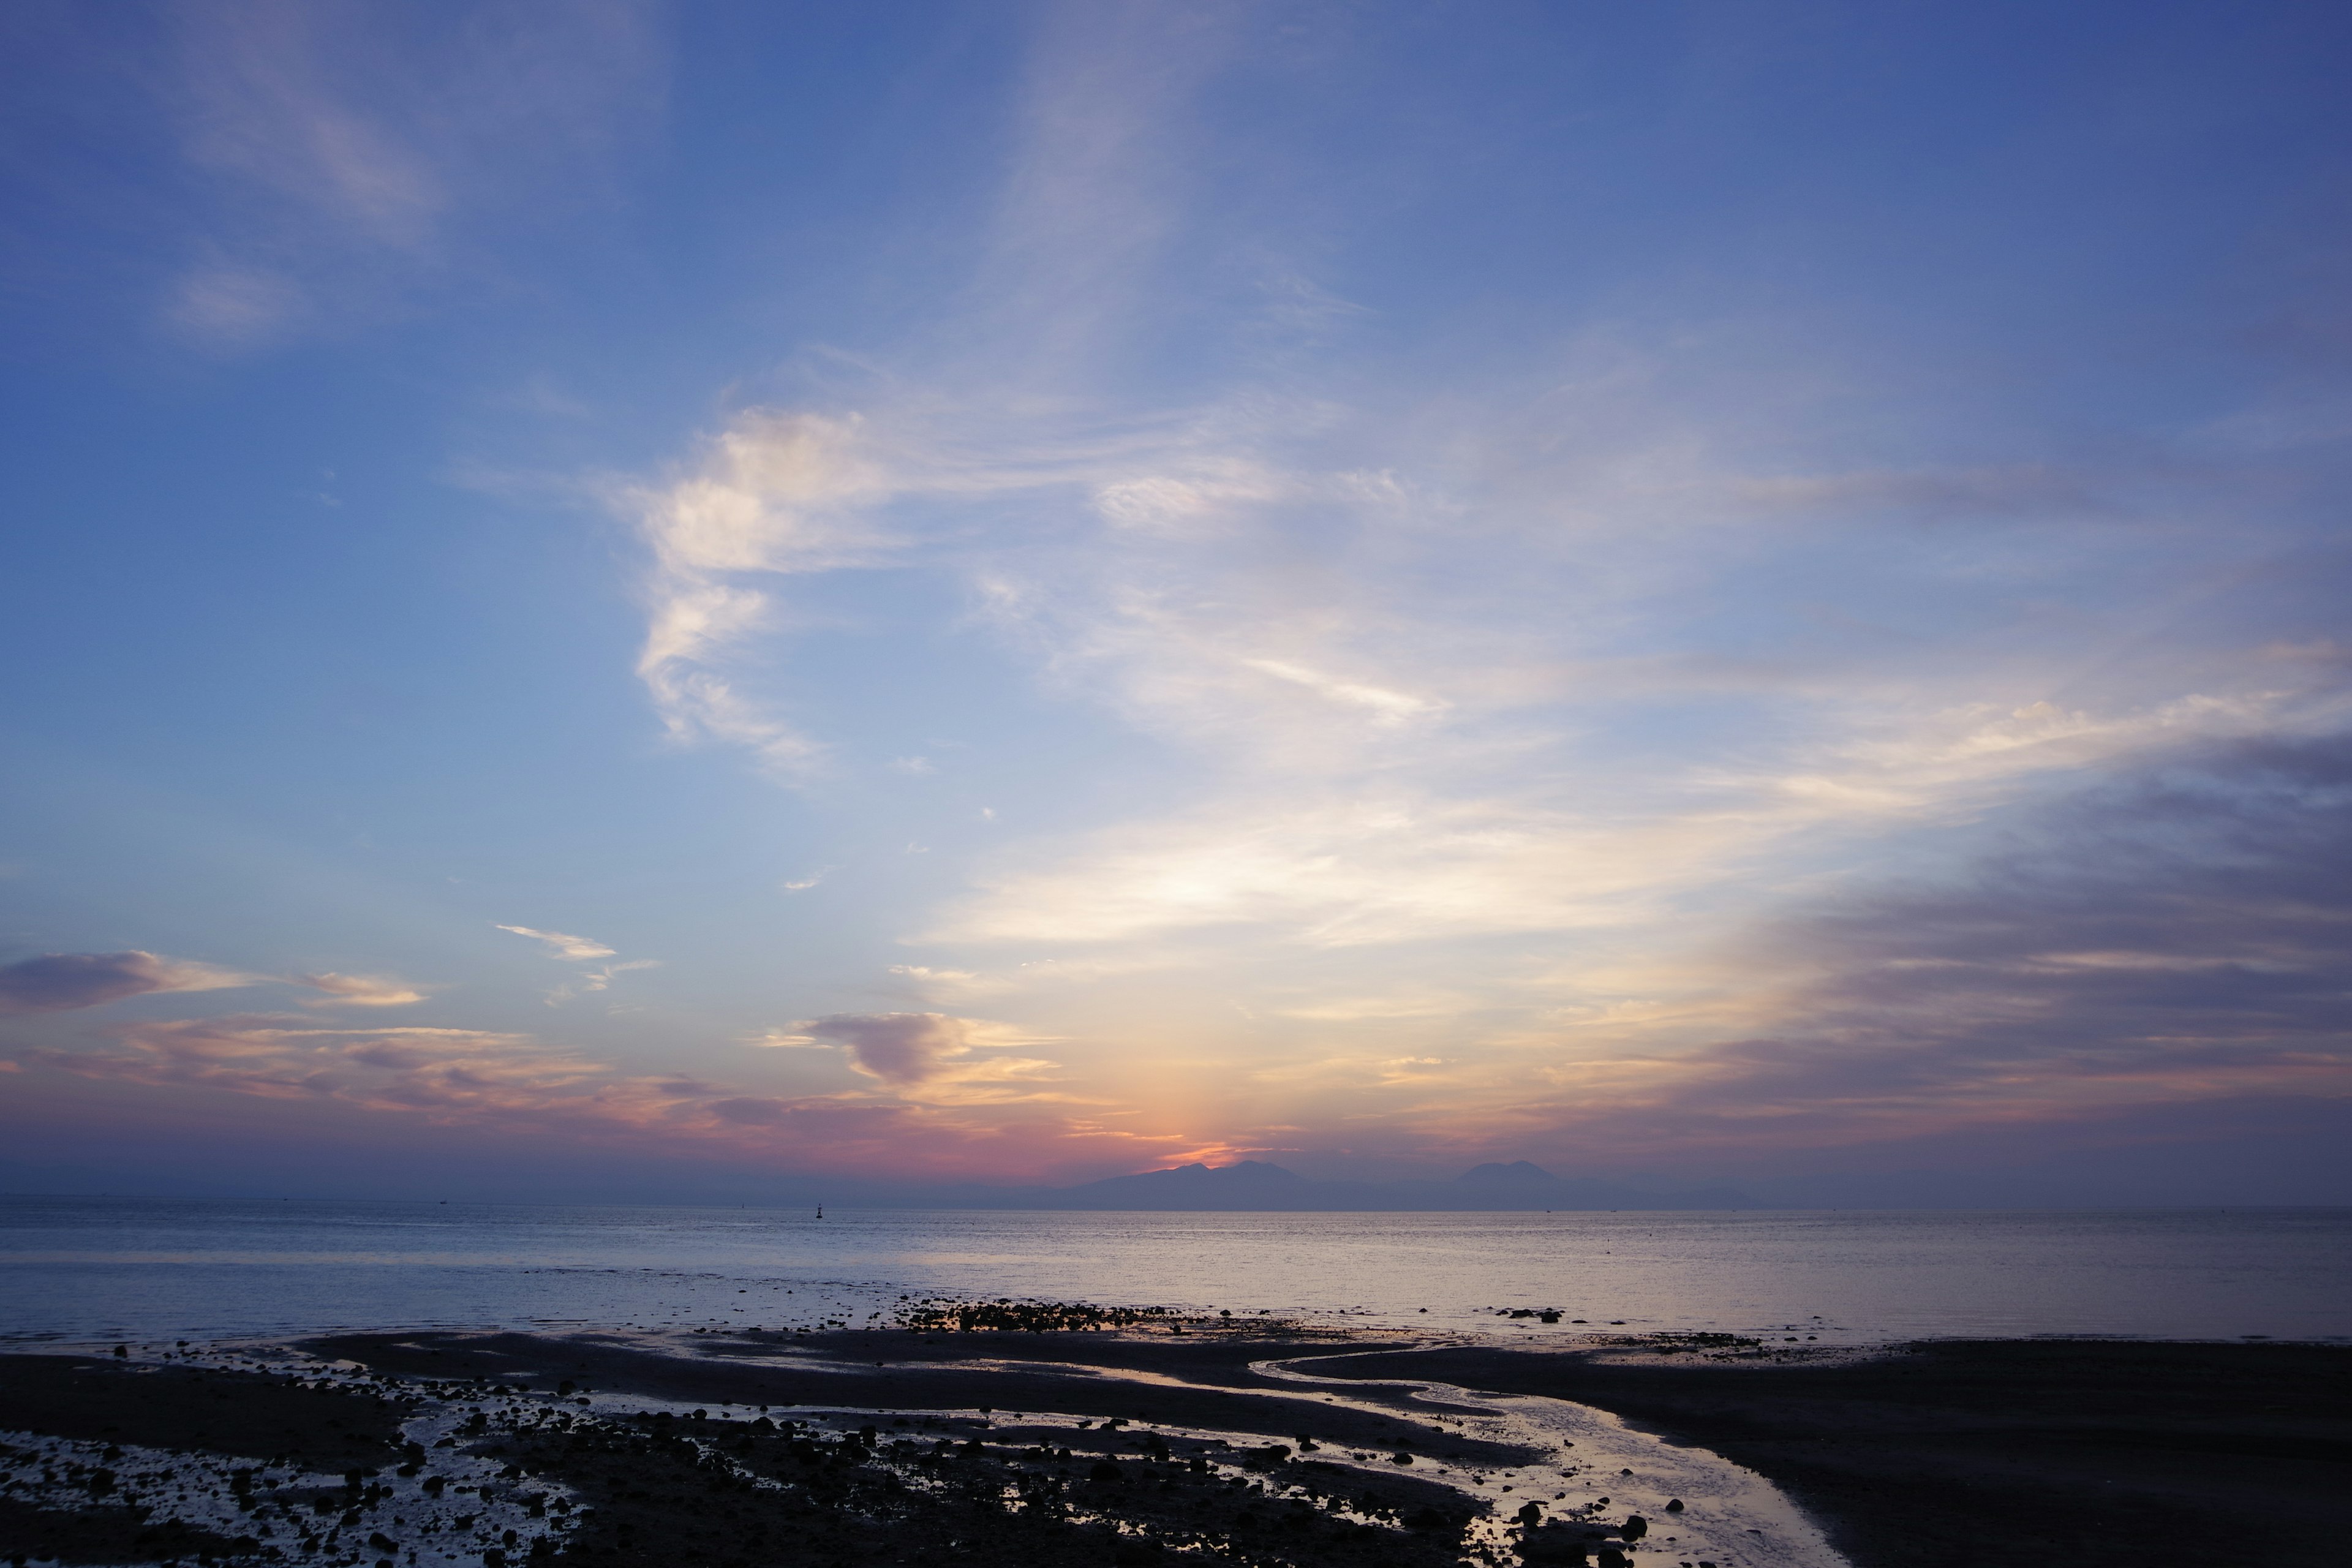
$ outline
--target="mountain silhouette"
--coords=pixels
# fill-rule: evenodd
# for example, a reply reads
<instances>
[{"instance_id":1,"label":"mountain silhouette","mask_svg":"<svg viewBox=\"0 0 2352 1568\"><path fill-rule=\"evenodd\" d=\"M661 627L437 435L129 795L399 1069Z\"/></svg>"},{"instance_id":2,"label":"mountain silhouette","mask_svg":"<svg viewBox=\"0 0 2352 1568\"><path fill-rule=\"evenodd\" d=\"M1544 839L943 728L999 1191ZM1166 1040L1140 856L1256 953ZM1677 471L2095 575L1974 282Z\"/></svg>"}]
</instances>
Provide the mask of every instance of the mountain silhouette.
<instances>
[{"instance_id":1,"label":"mountain silhouette","mask_svg":"<svg viewBox=\"0 0 2352 1568\"><path fill-rule=\"evenodd\" d=\"M1454 1179L1459 1183L1486 1184L1559 1181L1554 1174L1526 1160L1518 1160L1507 1163L1488 1163L1478 1164Z\"/></svg>"}]
</instances>

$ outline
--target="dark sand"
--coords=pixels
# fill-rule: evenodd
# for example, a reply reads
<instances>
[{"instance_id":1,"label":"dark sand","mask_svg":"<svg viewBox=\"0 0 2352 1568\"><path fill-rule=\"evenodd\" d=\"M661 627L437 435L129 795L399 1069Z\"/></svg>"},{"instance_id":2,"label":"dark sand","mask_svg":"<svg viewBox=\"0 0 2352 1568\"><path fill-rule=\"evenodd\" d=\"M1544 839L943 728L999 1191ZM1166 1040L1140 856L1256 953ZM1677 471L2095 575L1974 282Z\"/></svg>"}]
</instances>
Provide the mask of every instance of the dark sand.
<instances>
[{"instance_id":1,"label":"dark sand","mask_svg":"<svg viewBox=\"0 0 2352 1568\"><path fill-rule=\"evenodd\" d=\"M546 1560L618 1564L1021 1564L1024 1568L1201 1561L1275 1568L1452 1568L1483 1537L1465 1531L1488 1505L1433 1479L1432 1461L1472 1469L1525 1465L1540 1455L1442 1429L1450 1409L1380 1381L1412 1378L1577 1400L1748 1464L1800 1499L1860 1568L2034 1561L2089 1567L2196 1558L2293 1567L2352 1561L2352 1351L2316 1347L2060 1342L1936 1343L1866 1357L1767 1360L1759 1349L1720 1346L1683 1357L1590 1341L1559 1350L1439 1348L1242 1325L1085 1332L577 1335L399 1333L336 1336L244 1358L247 1371L65 1356L0 1356L0 1428L12 1479L0 1496L0 1554L77 1563L473 1563ZM1675 1566L1671 1550L1622 1539L1623 1521L1591 1514L1547 1526L1544 1561ZM1249 1371L1251 1362L1307 1356L1318 1375L1360 1377L1372 1410L1349 1409ZM1519 1536L1488 1527L1496 1563L1515 1560Z\"/></svg>"},{"instance_id":2,"label":"dark sand","mask_svg":"<svg viewBox=\"0 0 2352 1568\"><path fill-rule=\"evenodd\" d=\"M52 1479L38 1506L0 1514L0 1552L73 1562L397 1563L572 1561L646 1565L959 1563L1048 1568L1161 1563L1198 1554L1266 1568L1452 1568L1479 1503L1412 1468L1423 1456L1488 1465L1533 1456L1444 1431L1429 1418L1337 1408L1248 1373L1249 1360L1359 1342L1206 1329L1185 1335L849 1332L782 1344L752 1335L639 1338L439 1333L343 1335L254 1357L279 1365L270 1373L149 1365L88 1357L0 1356L0 1441L64 1437L82 1446L13 1448L15 1476ZM437 1418L446 1439L403 1444L402 1421ZM341 1387L318 1387L320 1365L358 1363ZM1181 1377L1149 1384L1108 1370ZM187 1462L159 1466L152 1450L171 1450Z\"/></svg>"},{"instance_id":3,"label":"dark sand","mask_svg":"<svg viewBox=\"0 0 2352 1568\"><path fill-rule=\"evenodd\" d=\"M1318 1375L1425 1379L1492 1393L1543 1394L1605 1408L1653 1432L1716 1451L1768 1477L1808 1509L1858 1568L1956 1568L2005 1560L2089 1567L2199 1560L2290 1568L2338 1568L2352 1562L2352 1349L2307 1345L2036 1341L1922 1342L1868 1358L1748 1351L1700 1360L1621 1350L1442 1349L1316 1362Z\"/></svg>"}]
</instances>

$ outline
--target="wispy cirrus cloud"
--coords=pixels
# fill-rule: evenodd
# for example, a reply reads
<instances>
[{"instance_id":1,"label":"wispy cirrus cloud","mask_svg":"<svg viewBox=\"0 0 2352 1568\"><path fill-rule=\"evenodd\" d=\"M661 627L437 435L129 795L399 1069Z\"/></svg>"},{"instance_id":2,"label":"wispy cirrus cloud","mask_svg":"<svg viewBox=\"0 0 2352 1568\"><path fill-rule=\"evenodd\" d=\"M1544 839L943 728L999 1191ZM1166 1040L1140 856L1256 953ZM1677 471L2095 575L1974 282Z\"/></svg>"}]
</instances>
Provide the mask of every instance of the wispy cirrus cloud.
<instances>
[{"instance_id":1,"label":"wispy cirrus cloud","mask_svg":"<svg viewBox=\"0 0 2352 1568\"><path fill-rule=\"evenodd\" d=\"M593 993L608 990L612 981L622 973L660 967L663 962L659 960L634 960L600 966L585 974L581 986L583 992Z\"/></svg>"},{"instance_id":2,"label":"wispy cirrus cloud","mask_svg":"<svg viewBox=\"0 0 2352 1568\"><path fill-rule=\"evenodd\" d=\"M347 1005L369 1007L409 1006L427 999L426 990L393 976L343 974L331 972L299 976L299 984L328 994L323 998L304 1004L311 1007Z\"/></svg>"},{"instance_id":3,"label":"wispy cirrus cloud","mask_svg":"<svg viewBox=\"0 0 2352 1568\"><path fill-rule=\"evenodd\" d=\"M572 201L606 186L613 153L660 102L663 56L645 6L625 0L557 5L466 6L425 19L351 5L233 0L228 4L173 6L165 97L204 205L165 316L193 339L238 348L387 312L418 289L460 272L480 226L551 206L550 191L571 191Z\"/></svg>"},{"instance_id":4,"label":"wispy cirrus cloud","mask_svg":"<svg viewBox=\"0 0 2352 1568\"><path fill-rule=\"evenodd\" d=\"M495 928L541 942L551 959L587 965L598 959L616 959L618 951L596 939L500 923ZM558 1006L580 995L607 992L614 980L622 974L662 967L662 960L636 959L598 964L582 971L576 981L555 986L541 998L549 1006Z\"/></svg>"},{"instance_id":5,"label":"wispy cirrus cloud","mask_svg":"<svg viewBox=\"0 0 2352 1568\"><path fill-rule=\"evenodd\" d=\"M615 956L616 950L594 939L512 925L499 924L494 928L541 942L548 949L550 956L567 961L584 961Z\"/></svg>"}]
</instances>

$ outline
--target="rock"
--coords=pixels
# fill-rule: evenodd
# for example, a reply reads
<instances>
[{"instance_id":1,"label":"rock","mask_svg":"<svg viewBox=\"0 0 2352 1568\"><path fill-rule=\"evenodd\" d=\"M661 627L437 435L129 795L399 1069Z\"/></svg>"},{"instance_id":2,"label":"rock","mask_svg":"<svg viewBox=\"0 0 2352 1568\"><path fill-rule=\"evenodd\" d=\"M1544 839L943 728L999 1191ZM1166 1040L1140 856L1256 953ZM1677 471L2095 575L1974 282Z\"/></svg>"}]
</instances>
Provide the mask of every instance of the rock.
<instances>
[{"instance_id":1,"label":"rock","mask_svg":"<svg viewBox=\"0 0 2352 1568\"><path fill-rule=\"evenodd\" d=\"M1673 1513L1684 1511L1685 1506L1678 1498L1669 1500L1664 1506L1664 1511Z\"/></svg>"},{"instance_id":2,"label":"rock","mask_svg":"<svg viewBox=\"0 0 2352 1568\"><path fill-rule=\"evenodd\" d=\"M1648 1527L1646 1520L1641 1515L1628 1515L1620 1531L1623 1539L1629 1542L1638 1540L1646 1535Z\"/></svg>"}]
</instances>

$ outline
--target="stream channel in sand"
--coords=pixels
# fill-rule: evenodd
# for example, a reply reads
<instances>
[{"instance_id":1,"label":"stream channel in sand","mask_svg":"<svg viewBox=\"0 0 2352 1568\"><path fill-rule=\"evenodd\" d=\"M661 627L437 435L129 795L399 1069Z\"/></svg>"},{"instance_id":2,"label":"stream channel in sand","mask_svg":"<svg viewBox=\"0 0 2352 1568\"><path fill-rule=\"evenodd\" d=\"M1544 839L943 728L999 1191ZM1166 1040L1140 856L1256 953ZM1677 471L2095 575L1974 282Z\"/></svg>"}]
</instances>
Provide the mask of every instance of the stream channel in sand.
<instances>
[{"instance_id":1,"label":"stream channel in sand","mask_svg":"<svg viewBox=\"0 0 2352 1568\"><path fill-rule=\"evenodd\" d=\"M1637 1545L1636 1561L1715 1564L1715 1568L1850 1568L1813 1521L1765 1478L1705 1448L1668 1442L1596 1407L1539 1395L1499 1396L1430 1381L1323 1377L1308 1370L1316 1361L1424 1351L1458 1342L1437 1339L1391 1353L1360 1350L1253 1362L1253 1373L1318 1393L1326 1403L1376 1415L1391 1415L1395 1405L1365 1396L1371 1389L1406 1395L1425 1419L1470 1437L1547 1452L1554 1457L1517 1468L1484 1468L1427 1457L1416 1460L1412 1474L1440 1482L1494 1510L1473 1523L1467 1542L1493 1545L1500 1561L1514 1560L1514 1515L1528 1500L1542 1504L1545 1519L1618 1522L1636 1513L1648 1521L1649 1532ZM1226 1441L1236 1452L1265 1442L1264 1435L1155 1421L1149 1426L1171 1438ZM1389 1453L1328 1445L1315 1458L1381 1474L1393 1466ZM1184 1381L1166 1374L1074 1362L1070 1373L1148 1385L1179 1385ZM964 1412L856 1408L853 1398L834 1409L852 1426L860 1419L918 1415L960 1416ZM604 1410L685 1411L692 1401L598 1397ZM1065 1420L1038 1411L1020 1417L1024 1426L1054 1426ZM1042 1363L1024 1360L1004 1370L1036 1372Z\"/></svg>"},{"instance_id":2,"label":"stream channel in sand","mask_svg":"<svg viewBox=\"0 0 2352 1568\"><path fill-rule=\"evenodd\" d=\"M1441 1464L1415 1468L1495 1506L1495 1514L1473 1526L1473 1539L1501 1540L1507 1521L1528 1500L1542 1503L1547 1517L1617 1519L1639 1513L1651 1526L1642 1546L1675 1561L1710 1562L1723 1568L1846 1568L1846 1563L1810 1519L1766 1479L1706 1449L1673 1444L1631 1427L1608 1411L1543 1396L1498 1396L1439 1383L1400 1379L1370 1386L1406 1391L1414 1402L1441 1407L1468 1436L1559 1452L1556 1463L1512 1471L1483 1472ZM1255 1362L1253 1373L1323 1391L1328 1400L1373 1411L1384 1408L1359 1397L1368 1380L1320 1378L1306 1369L1323 1356ZM1369 1352L1350 1352L1348 1359L1362 1362ZM1665 1511L1670 1500L1684 1504L1678 1511Z\"/></svg>"},{"instance_id":3,"label":"stream channel in sand","mask_svg":"<svg viewBox=\"0 0 2352 1568\"><path fill-rule=\"evenodd\" d=\"M1500 1563L1516 1559L1515 1515L1528 1501L1539 1503L1545 1518L1619 1525L1631 1514L1648 1521L1648 1533L1634 1545L1635 1563L1711 1564L1715 1568L1848 1568L1817 1526L1764 1478L1704 1448L1669 1443L1597 1408L1543 1396L1503 1396L1418 1379L1373 1380L1319 1376L1311 1368L1335 1353L1252 1362L1253 1373L1301 1389L1332 1405L1380 1415L1395 1415L1400 1395L1432 1426L1549 1456L1522 1467L1486 1468L1424 1453L1412 1466L1413 1476L1447 1486L1493 1510L1472 1523L1465 1545L1486 1545ZM463 1483L446 1502L414 1481L385 1477L384 1524L411 1535L432 1516L463 1508L466 1524L439 1542L469 1568L501 1528L562 1536L562 1518L525 1519L509 1486L491 1484L496 1464L439 1450L442 1474ZM164 1486L205 1482L161 1511L230 1534L244 1528L222 1487L236 1463L159 1451L118 1451L111 1463ZM237 1371L270 1364L328 1383L368 1385L371 1375L356 1363L320 1363L282 1346L217 1345L181 1354L185 1363ZM843 1365L845 1400L803 1409L819 1425L851 1431L862 1421L929 1415L961 1420L964 1411L859 1407L854 1385L859 1370ZM77 1458L96 1465L101 1444L39 1440L20 1456L29 1492L58 1491L53 1506L68 1501L70 1489L38 1486L39 1466ZM624 1393L562 1400L609 1417L666 1411L686 1415L693 1403ZM430 1447L457 1431L459 1405L445 1400L404 1423L404 1436ZM1237 1454L1265 1442L1262 1435L1155 1421L1149 1426L1171 1438L1224 1442ZM1374 1474L1391 1472L1390 1452L1327 1443L1315 1457ZM1148 1385L1176 1385L1183 1381L1160 1373L1069 1363L1070 1373ZM1038 1412L1019 1417L1024 1426L1077 1426L1077 1418ZM1233 1468L1233 1475L1278 1496L1286 1490L1278 1476L1256 1477ZM291 1563L324 1563L334 1554L282 1543ZM538 1495L561 1496L567 1489L541 1480ZM1036 1372L1040 1363L1024 1361L1005 1369ZM1360 1363L1369 1352L1339 1352ZM545 1396L517 1395L533 1405Z\"/></svg>"}]
</instances>

